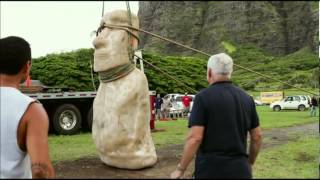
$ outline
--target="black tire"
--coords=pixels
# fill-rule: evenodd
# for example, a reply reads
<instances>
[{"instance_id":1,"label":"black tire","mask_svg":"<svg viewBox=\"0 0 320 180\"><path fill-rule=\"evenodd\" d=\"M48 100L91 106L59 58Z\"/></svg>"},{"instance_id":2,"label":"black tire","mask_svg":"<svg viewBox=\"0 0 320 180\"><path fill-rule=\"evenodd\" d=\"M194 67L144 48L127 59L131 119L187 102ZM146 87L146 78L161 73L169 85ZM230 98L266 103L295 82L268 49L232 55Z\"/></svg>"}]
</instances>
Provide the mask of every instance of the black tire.
<instances>
[{"instance_id":1,"label":"black tire","mask_svg":"<svg viewBox=\"0 0 320 180\"><path fill-rule=\"evenodd\" d=\"M87 116L87 120L88 128L91 132L92 131L93 117L93 107L91 107L88 112Z\"/></svg>"},{"instance_id":2,"label":"black tire","mask_svg":"<svg viewBox=\"0 0 320 180\"><path fill-rule=\"evenodd\" d=\"M299 105L298 108L299 111L305 111L306 108L305 105Z\"/></svg>"},{"instance_id":3,"label":"black tire","mask_svg":"<svg viewBox=\"0 0 320 180\"><path fill-rule=\"evenodd\" d=\"M278 105L277 105L273 107L273 110L276 111L280 111L281 109L282 108Z\"/></svg>"},{"instance_id":4,"label":"black tire","mask_svg":"<svg viewBox=\"0 0 320 180\"><path fill-rule=\"evenodd\" d=\"M71 104L63 104L57 108L53 114L52 122L54 131L57 133L55 134L64 135L72 135L78 133L81 127L81 114L78 108L75 106Z\"/></svg>"}]
</instances>

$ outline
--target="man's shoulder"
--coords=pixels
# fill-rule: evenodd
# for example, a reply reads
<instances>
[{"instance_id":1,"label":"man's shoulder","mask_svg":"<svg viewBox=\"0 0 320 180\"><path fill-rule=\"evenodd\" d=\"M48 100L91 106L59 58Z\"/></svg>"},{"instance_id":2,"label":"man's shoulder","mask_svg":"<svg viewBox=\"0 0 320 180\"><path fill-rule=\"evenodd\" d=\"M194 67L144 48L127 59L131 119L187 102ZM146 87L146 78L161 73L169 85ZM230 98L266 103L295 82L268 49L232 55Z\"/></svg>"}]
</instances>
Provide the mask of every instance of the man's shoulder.
<instances>
[{"instance_id":1,"label":"man's shoulder","mask_svg":"<svg viewBox=\"0 0 320 180\"><path fill-rule=\"evenodd\" d=\"M206 87L208 88L205 88L199 91L195 96L196 99L202 99L200 100L206 99L207 96L211 94L212 94L212 89L209 88L211 87Z\"/></svg>"},{"instance_id":2,"label":"man's shoulder","mask_svg":"<svg viewBox=\"0 0 320 180\"><path fill-rule=\"evenodd\" d=\"M33 121L37 120L38 121L40 119L47 121L48 121L48 116L44 108L41 103L39 103L36 101L35 101L31 103L26 111L25 116L24 114L24 119L28 120L29 121Z\"/></svg>"},{"instance_id":3,"label":"man's shoulder","mask_svg":"<svg viewBox=\"0 0 320 180\"><path fill-rule=\"evenodd\" d=\"M243 95L250 96L245 90L235 85L232 85L233 88L237 91L243 94Z\"/></svg>"},{"instance_id":4,"label":"man's shoulder","mask_svg":"<svg viewBox=\"0 0 320 180\"><path fill-rule=\"evenodd\" d=\"M253 97L248 94L245 90L241 89L241 88L234 85L233 84L234 90L234 92L238 94L241 99L249 102L253 102Z\"/></svg>"}]
</instances>

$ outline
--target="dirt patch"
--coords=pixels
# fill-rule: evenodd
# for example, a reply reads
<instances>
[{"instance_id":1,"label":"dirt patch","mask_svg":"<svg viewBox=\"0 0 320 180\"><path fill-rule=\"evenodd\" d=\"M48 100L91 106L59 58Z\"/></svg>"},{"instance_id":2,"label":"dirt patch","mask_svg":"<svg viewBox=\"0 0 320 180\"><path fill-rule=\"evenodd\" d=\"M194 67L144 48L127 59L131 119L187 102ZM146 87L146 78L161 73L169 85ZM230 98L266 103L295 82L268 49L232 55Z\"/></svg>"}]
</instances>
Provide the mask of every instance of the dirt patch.
<instances>
[{"instance_id":1,"label":"dirt patch","mask_svg":"<svg viewBox=\"0 0 320 180\"><path fill-rule=\"evenodd\" d=\"M182 151L183 147L182 145L171 145L164 148L160 148L157 152L158 158L158 162L152 167L139 170L130 170L120 169L112 167L106 165L97 157L88 157L79 159L74 161L70 161L58 162L54 166L56 173L56 178L126 178L135 179L166 178L170 178L170 173L174 170L178 163L181 156L180 155ZM186 178L192 178L194 164L192 162L186 172L185 175Z\"/></svg>"},{"instance_id":2,"label":"dirt patch","mask_svg":"<svg viewBox=\"0 0 320 180\"><path fill-rule=\"evenodd\" d=\"M301 134L306 135L315 135L319 133L319 124L317 123L310 123L312 124L308 124L295 126L283 128L279 128L268 130L263 130L263 141L262 148L268 148L283 144L290 142L295 141L299 138Z\"/></svg>"},{"instance_id":3,"label":"dirt patch","mask_svg":"<svg viewBox=\"0 0 320 180\"><path fill-rule=\"evenodd\" d=\"M300 152L298 155L298 157L294 158L294 160L299 161L307 162L314 161L316 158L313 156L307 154L303 152Z\"/></svg>"},{"instance_id":4,"label":"dirt patch","mask_svg":"<svg viewBox=\"0 0 320 180\"><path fill-rule=\"evenodd\" d=\"M167 130L163 129L155 129L157 128L151 130L152 133L163 132Z\"/></svg>"},{"instance_id":5,"label":"dirt patch","mask_svg":"<svg viewBox=\"0 0 320 180\"><path fill-rule=\"evenodd\" d=\"M161 148L157 149L158 161L153 167L143 169L139 170L127 170L115 168L103 164L99 157L87 157L72 161L67 161L57 162L54 166L56 173L57 178L122 178L139 179L162 178L169 178L171 173L176 167L180 159L183 148L182 144L178 145L171 145ZM263 137L267 140L263 142L262 149L268 148L287 143L287 142L296 140L301 134L308 135L316 135L319 131L319 127L318 123L312 123L314 124L309 124L291 127L268 130L263 131ZM194 170L194 161L192 161L187 170L185 174L185 178L191 178ZM297 157L296 161L309 161L311 157L303 153Z\"/></svg>"}]
</instances>

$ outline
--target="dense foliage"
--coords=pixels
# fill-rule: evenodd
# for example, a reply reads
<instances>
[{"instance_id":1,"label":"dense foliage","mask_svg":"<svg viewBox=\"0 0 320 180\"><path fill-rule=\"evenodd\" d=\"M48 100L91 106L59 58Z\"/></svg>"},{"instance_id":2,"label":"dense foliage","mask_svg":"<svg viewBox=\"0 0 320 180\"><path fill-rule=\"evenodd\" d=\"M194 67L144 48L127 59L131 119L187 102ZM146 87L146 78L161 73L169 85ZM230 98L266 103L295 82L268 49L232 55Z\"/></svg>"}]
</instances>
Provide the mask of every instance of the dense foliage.
<instances>
[{"instance_id":1,"label":"dense foliage","mask_svg":"<svg viewBox=\"0 0 320 180\"><path fill-rule=\"evenodd\" d=\"M248 45L239 47L236 52L230 55L235 59L235 63L248 68L267 75L273 78L287 82L290 84L303 88L319 88L319 59L317 55L313 53L310 49L306 48L300 49L300 50L286 56L279 57L275 57L265 53L262 50L250 45ZM238 85L247 90L265 91L266 90L278 90L291 88L287 85L284 85L278 82L272 81L274 80L264 78L255 74L239 68L235 67L235 70L233 74L233 79Z\"/></svg>"},{"instance_id":2,"label":"dense foliage","mask_svg":"<svg viewBox=\"0 0 320 180\"><path fill-rule=\"evenodd\" d=\"M248 45L234 46L233 50L230 54L234 60L235 64L240 65L270 76L277 79L288 82L294 85L304 88L319 88L319 60L317 55L307 48L302 49L292 54L281 57L275 57L252 45ZM80 49L75 51L58 54L50 54L44 57L34 59L31 73L32 79L38 79L46 85L56 87L66 87L78 91L90 91L94 90L90 71L90 61L93 61L93 49ZM148 52L143 52L143 58L149 62L165 71L191 88L197 91L207 87L206 74L207 57L197 57L165 56ZM235 66L232 79L235 84L247 90L278 90L291 88L280 83L269 80ZM145 63L144 65L145 73L148 79L150 90L155 90L159 93L163 94L170 93L178 93L191 92L181 84L170 78L156 69ZM97 88L99 84L97 72L93 74L95 85ZM230 48L231 43L227 43Z\"/></svg>"},{"instance_id":3,"label":"dense foliage","mask_svg":"<svg viewBox=\"0 0 320 180\"><path fill-rule=\"evenodd\" d=\"M184 92L193 93L184 86L185 85L197 91L206 87L207 86L206 77L206 63L205 59L198 58L192 57L175 57L171 56L163 57L163 56L146 53L144 53L143 58L154 65L158 67L183 83L182 84L163 74L158 70L156 70L149 65L145 63L145 72L147 77L149 81L149 88L158 92L162 94L169 93L186 93Z\"/></svg>"},{"instance_id":4,"label":"dense foliage","mask_svg":"<svg viewBox=\"0 0 320 180\"><path fill-rule=\"evenodd\" d=\"M94 90L92 80L91 82L90 63L93 59L93 49L78 49L80 50L65 53L57 54L50 54L44 57L40 57L33 60L32 68L31 73L31 78L40 80L43 83L48 86L53 87L69 88L69 89L81 91L87 91ZM96 86L98 83L98 76L94 73L94 78Z\"/></svg>"}]
</instances>

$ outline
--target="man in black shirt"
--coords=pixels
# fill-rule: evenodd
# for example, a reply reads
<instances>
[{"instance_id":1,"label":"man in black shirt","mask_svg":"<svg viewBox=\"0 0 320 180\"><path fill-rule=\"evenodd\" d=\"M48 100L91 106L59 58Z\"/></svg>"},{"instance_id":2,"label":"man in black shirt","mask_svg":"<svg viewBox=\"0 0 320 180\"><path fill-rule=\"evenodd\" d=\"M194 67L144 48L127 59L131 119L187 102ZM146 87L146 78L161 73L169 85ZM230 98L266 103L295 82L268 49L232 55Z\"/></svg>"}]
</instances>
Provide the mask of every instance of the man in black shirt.
<instances>
[{"instance_id":1,"label":"man in black shirt","mask_svg":"<svg viewBox=\"0 0 320 180\"><path fill-rule=\"evenodd\" d=\"M171 174L171 178L181 178L188 165L196 153L195 166L195 178L252 178L252 167L258 154L262 140L262 133L259 124L259 120L253 99L241 89L233 85L230 80L233 66L233 60L227 55L222 53L210 57L208 64L207 79L210 85L209 87L203 90L196 95L188 126L191 128L184 147L182 158L175 171ZM247 133L250 132L250 141L249 156L247 152Z\"/></svg>"},{"instance_id":2,"label":"man in black shirt","mask_svg":"<svg viewBox=\"0 0 320 180\"><path fill-rule=\"evenodd\" d=\"M156 119L162 119L162 114L161 109L163 102L162 97L161 99L160 94L157 94L157 96L155 102L156 115Z\"/></svg>"}]
</instances>

